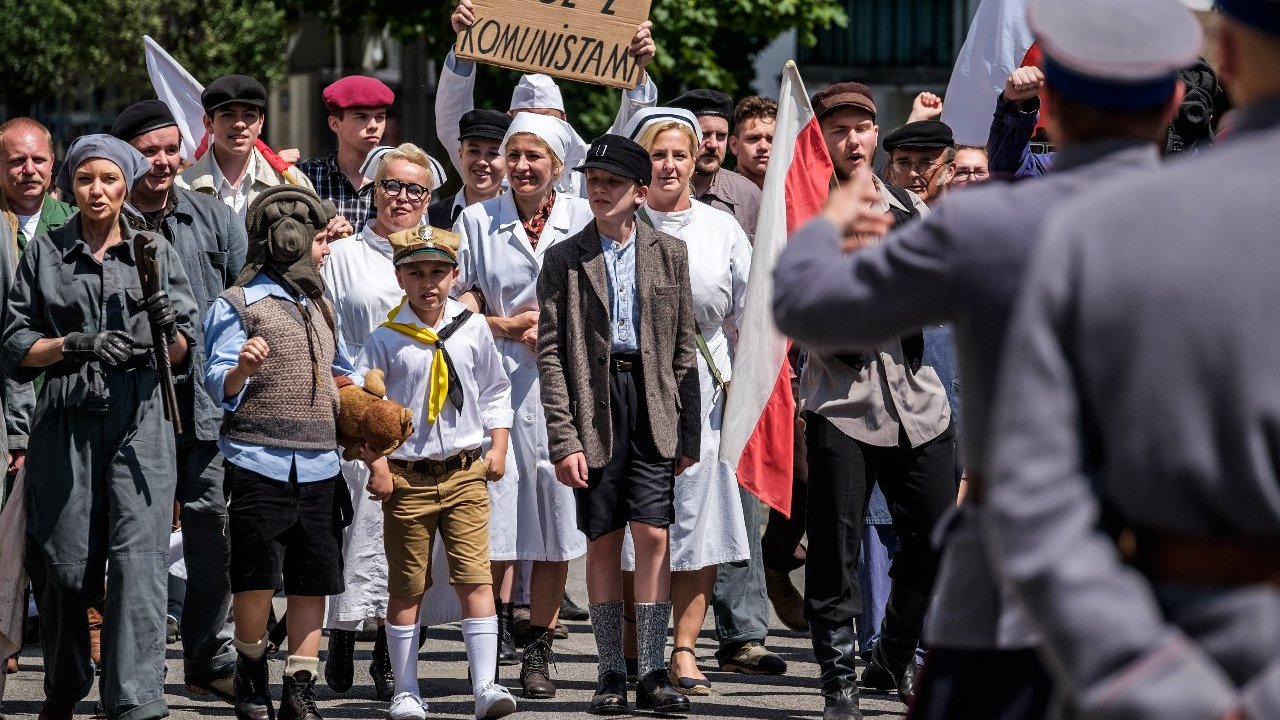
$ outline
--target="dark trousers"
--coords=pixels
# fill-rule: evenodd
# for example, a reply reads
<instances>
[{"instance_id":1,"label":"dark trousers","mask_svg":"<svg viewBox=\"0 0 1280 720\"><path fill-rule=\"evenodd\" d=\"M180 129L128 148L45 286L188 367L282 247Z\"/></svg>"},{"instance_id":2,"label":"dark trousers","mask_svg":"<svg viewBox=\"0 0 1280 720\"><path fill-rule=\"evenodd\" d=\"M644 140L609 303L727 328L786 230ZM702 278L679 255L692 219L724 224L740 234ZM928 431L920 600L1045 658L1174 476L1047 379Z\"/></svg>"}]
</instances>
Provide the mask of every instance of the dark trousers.
<instances>
[{"instance_id":1,"label":"dark trousers","mask_svg":"<svg viewBox=\"0 0 1280 720\"><path fill-rule=\"evenodd\" d=\"M1039 720L1046 716L1052 695L1052 684L1034 649L1012 650L967 650L938 648L928 651L917 685L910 717L915 720Z\"/></svg>"},{"instance_id":2,"label":"dark trousers","mask_svg":"<svg viewBox=\"0 0 1280 720\"><path fill-rule=\"evenodd\" d=\"M215 441L198 441L189 433L177 439L178 468L177 499L181 506L184 555L187 571L181 626L185 675L195 681L225 676L234 672L236 656L232 644L233 628L229 618L231 599L229 569L228 511L224 493L225 469ZM184 422L192 423L189 415Z\"/></svg>"},{"instance_id":3,"label":"dark trousers","mask_svg":"<svg viewBox=\"0 0 1280 720\"><path fill-rule=\"evenodd\" d=\"M955 502L953 429L914 449L903 436L897 447L875 447L851 439L824 417L806 412L806 435L809 470L809 487L807 511L809 545L805 581L805 616L820 629L813 635L816 655L821 663L827 654L821 629L848 626L863 609L857 570L863 521L873 479L877 479L889 504L895 532L902 543L893 558L890 576L893 582L881 635L881 646L896 665L909 662L918 644L940 556L931 546L930 534L936 522Z\"/></svg>"}]
</instances>

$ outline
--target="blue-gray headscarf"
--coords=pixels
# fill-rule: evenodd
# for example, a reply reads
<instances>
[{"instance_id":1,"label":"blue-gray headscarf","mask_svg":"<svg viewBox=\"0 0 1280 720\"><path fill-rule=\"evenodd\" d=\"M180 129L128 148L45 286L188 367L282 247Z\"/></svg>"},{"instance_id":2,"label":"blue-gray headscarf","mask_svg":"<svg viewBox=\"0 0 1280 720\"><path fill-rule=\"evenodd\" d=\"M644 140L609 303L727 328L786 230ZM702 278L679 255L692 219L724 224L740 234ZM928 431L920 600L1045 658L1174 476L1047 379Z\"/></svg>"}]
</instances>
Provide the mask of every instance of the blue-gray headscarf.
<instances>
[{"instance_id":1,"label":"blue-gray headscarf","mask_svg":"<svg viewBox=\"0 0 1280 720\"><path fill-rule=\"evenodd\" d=\"M126 142L107 134L92 134L79 137L72 143L65 158L57 179L57 185L69 197L73 196L72 180L77 169L86 162L93 159L104 159L112 162L120 168L131 189L136 182L150 170L150 165L142 154Z\"/></svg>"}]
</instances>

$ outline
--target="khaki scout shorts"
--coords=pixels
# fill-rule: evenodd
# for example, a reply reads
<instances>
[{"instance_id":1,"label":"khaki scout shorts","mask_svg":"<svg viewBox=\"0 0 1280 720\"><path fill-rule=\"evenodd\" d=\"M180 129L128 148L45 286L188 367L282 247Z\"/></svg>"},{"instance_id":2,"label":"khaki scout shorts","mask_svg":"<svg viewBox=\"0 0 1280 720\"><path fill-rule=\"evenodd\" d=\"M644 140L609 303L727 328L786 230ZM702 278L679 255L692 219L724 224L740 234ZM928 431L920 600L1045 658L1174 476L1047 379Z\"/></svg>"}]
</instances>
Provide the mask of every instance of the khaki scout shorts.
<instances>
[{"instance_id":1,"label":"khaki scout shorts","mask_svg":"<svg viewBox=\"0 0 1280 720\"><path fill-rule=\"evenodd\" d=\"M394 488L392 496L384 505L384 544L388 567L388 591L392 597L411 597L424 593L431 585L431 560L435 533L438 529L448 557L450 584L491 584L489 533L488 527L490 510L486 476L488 468L486 461L478 460L465 469L441 474L415 472L392 465Z\"/></svg>"}]
</instances>

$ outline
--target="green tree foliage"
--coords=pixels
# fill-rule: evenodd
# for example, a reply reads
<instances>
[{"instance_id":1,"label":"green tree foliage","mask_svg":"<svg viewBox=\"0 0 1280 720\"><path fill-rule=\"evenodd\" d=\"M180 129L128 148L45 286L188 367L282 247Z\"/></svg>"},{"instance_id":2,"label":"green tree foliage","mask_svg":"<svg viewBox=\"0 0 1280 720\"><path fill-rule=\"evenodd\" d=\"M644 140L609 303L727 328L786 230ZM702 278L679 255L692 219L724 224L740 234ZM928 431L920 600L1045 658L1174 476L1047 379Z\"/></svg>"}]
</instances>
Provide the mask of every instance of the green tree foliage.
<instances>
[{"instance_id":1,"label":"green tree foliage","mask_svg":"<svg viewBox=\"0 0 1280 720\"><path fill-rule=\"evenodd\" d=\"M33 104L56 89L74 88L83 82L90 88L117 87L127 95L143 95L150 91L144 60L142 35L151 35L203 83L227 72L246 72L270 83L284 78L288 32L285 11L276 0L0 0L0 99L6 103L11 114L27 113Z\"/></svg>"},{"instance_id":2,"label":"green tree foliage","mask_svg":"<svg viewBox=\"0 0 1280 720\"><path fill-rule=\"evenodd\" d=\"M735 95L746 93L755 74L753 64L756 55L778 36L794 28L801 44L816 44L818 30L834 25L845 26L848 19L839 0L654 0L651 11L658 54L650 70L663 98L668 98L694 87L714 87ZM386 26L401 37L424 37L433 56L442 59L454 40L448 21L455 3L450 0L406 5L402 0L287 0L291 12L317 12L333 23L346 25L358 17L371 27ZM595 134L608 129L617 107L617 92L603 87L565 82L562 86L569 114L581 132ZM477 97L491 98L502 110L520 74L487 66L477 79Z\"/></svg>"}]
</instances>

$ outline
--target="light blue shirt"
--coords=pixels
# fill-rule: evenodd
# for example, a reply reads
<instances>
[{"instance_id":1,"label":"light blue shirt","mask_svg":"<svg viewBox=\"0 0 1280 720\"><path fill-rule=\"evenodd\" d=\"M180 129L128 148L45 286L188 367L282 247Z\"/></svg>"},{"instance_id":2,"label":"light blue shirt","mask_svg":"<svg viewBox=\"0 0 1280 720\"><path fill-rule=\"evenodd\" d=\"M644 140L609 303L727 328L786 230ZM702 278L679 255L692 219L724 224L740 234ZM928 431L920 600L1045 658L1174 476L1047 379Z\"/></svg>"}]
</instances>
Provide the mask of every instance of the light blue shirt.
<instances>
[{"instance_id":1,"label":"light blue shirt","mask_svg":"<svg viewBox=\"0 0 1280 720\"><path fill-rule=\"evenodd\" d=\"M238 467L286 482L295 466L298 483L315 482L331 479L340 473L340 457L337 450L295 450L290 448L268 447L229 439L224 436L218 439L219 449L227 460ZM204 333L206 344L205 388L215 401L220 401L225 411L235 411L244 396L244 388L234 397L226 398L224 388L225 375L237 365L240 351L249 338L238 314L227 300L219 297L205 316ZM262 273L244 287L246 306L269 296L292 300L289 292ZM332 370L335 376L343 375L351 377L357 384L363 384L363 375L357 372L339 328ZM245 389L252 382L251 378L245 383ZM335 323L340 322L335 314Z\"/></svg>"},{"instance_id":2,"label":"light blue shirt","mask_svg":"<svg viewBox=\"0 0 1280 720\"><path fill-rule=\"evenodd\" d=\"M639 350L637 329L639 325L639 306L636 296L636 272L635 257L636 232L634 228L624 245L600 233L602 250L605 261L611 313L611 351L616 354L637 354Z\"/></svg>"}]
</instances>

